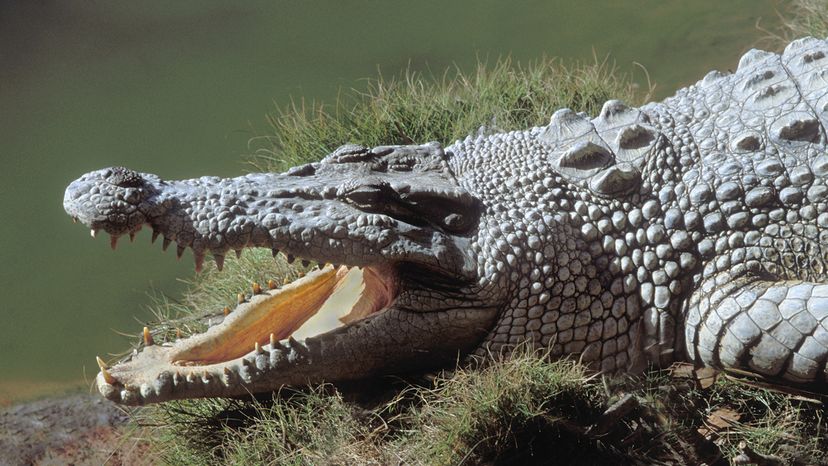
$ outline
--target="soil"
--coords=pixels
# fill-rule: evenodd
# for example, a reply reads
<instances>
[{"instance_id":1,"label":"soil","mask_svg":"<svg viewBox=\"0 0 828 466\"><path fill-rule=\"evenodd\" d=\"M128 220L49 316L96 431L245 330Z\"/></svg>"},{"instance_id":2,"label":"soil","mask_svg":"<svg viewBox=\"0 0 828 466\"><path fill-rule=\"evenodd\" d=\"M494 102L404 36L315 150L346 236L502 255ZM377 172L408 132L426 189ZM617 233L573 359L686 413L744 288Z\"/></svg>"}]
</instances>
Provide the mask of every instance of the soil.
<instances>
[{"instance_id":1,"label":"soil","mask_svg":"<svg viewBox=\"0 0 828 466\"><path fill-rule=\"evenodd\" d=\"M135 428L129 424L130 415L120 407L98 396L86 394L77 394L57 398L53 398L18 404L0 409L0 465L52 465L151 464L151 460L146 457L146 443L123 434Z\"/></svg>"}]
</instances>

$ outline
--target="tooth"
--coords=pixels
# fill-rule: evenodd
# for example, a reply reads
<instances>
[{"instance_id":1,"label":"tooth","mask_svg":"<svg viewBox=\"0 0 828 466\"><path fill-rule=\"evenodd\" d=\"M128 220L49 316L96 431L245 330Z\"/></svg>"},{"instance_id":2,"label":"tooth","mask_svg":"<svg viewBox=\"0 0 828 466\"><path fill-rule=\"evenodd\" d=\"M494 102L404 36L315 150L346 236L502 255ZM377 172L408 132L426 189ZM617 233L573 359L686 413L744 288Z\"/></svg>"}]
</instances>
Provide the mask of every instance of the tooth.
<instances>
[{"instance_id":1,"label":"tooth","mask_svg":"<svg viewBox=\"0 0 828 466\"><path fill-rule=\"evenodd\" d=\"M301 262L304 268L305 267L309 267L310 263L310 261L308 260L302 260Z\"/></svg>"},{"instance_id":2,"label":"tooth","mask_svg":"<svg viewBox=\"0 0 828 466\"><path fill-rule=\"evenodd\" d=\"M72 220L74 224L78 223L78 218L76 217L72 217Z\"/></svg>"},{"instance_id":3,"label":"tooth","mask_svg":"<svg viewBox=\"0 0 828 466\"><path fill-rule=\"evenodd\" d=\"M196 273L199 273L204 267L204 254L200 254L196 252L194 252L193 257L195 257L196 265Z\"/></svg>"},{"instance_id":4,"label":"tooth","mask_svg":"<svg viewBox=\"0 0 828 466\"><path fill-rule=\"evenodd\" d=\"M151 243L154 244L154 243L157 239L160 233L160 232L154 229L153 228L151 239Z\"/></svg>"},{"instance_id":5,"label":"tooth","mask_svg":"<svg viewBox=\"0 0 828 466\"><path fill-rule=\"evenodd\" d=\"M287 260L288 264L292 264L295 260L295 257L293 255L289 254L287 256Z\"/></svg>"},{"instance_id":6,"label":"tooth","mask_svg":"<svg viewBox=\"0 0 828 466\"><path fill-rule=\"evenodd\" d=\"M162 246L162 250L165 251L166 251L171 243L171 240L166 237L163 238Z\"/></svg>"},{"instance_id":7,"label":"tooth","mask_svg":"<svg viewBox=\"0 0 828 466\"><path fill-rule=\"evenodd\" d=\"M110 239L110 243L111 249L115 250L117 247L118 236L112 235L111 235Z\"/></svg>"},{"instance_id":8,"label":"tooth","mask_svg":"<svg viewBox=\"0 0 828 466\"><path fill-rule=\"evenodd\" d=\"M272 256L275 258L279 253L279 249L275 248L272 248Z\"/></svg>"},{"instance_id":9,"label":"tooth","mask_svg":"<svg viewBox=\"0 0 828 466\"><path fill-rule=\"evenodd\" d=\"M254 295L256 294L260 294L262 293L262 289L258 282L253 282L252 285L252 291Z\"/></svg>"},{"instance_id":10,"label":"tooth","mask_svg":"<svg viewBox=\"0 0 828 466\"><path fill-rule=\"evenodd\" d=\"M213 256L216 266L216 267L219 271L223 271L225 257L224 255L216 254L213 255Z\"/></svg>"},{"instance_id":11,"label":"tooth","mask_svg":"<svg viewBox=\"0 0 828 466\"><path fill-rule=\"evenodd\" d=\"M146 325L143 329L143 337L144 345L146 346L150 346L154 345L154 341L152 336L147 326L146 328Z\"/></svg>"},{"instance_id":12,"label":"tooth","mask_svg":"<svg viewBox=\"0 0 828 466\"><path fill-rule=\"evenodd\" d=\"M256 368L255 362L247 359L246 358L242 358L242 364L252 371L254 371Z\"/></svg>"},{"instance_id":13,"label":"tooth","mask_svg":"<svg viewBox=\"0 0 828 466\"><path fill-rule=\"evenodd\" d=\"M303 278L306 275L304 271L299 271L301 272L297 272L299 273L297 274L299 278Z\"/></svg>"},{"instance_id":14,"label":"tooth","mask_svg":"<svg viewBox=\"0 0 828 466\"><path fill-rule=\"evenodd\" d=\"M231 311L229 307L227 306L225 306L223 310L223 313L225 317L229 315Z\"/></svg>"},{"instance_id":15,"label":"tooth","mask_svg":"<svg viewBox=\"0 0 828 466\"><path fill-rule=\"evenodd\" d=\"M283 284L286 285L288 285L290 283L290 279L287 277L286 276L283 280Z\"/></svg>"},{"instance_id":16,"label":"tooth","mask_svg":"<svg viewBox=\"0 0 828 466\"><path fill-rule=\"evenodd\" d=\"M173 380L173 385L176 386L180 384L183 378L183 377L180 371L176 371L173 375L172 382Z\"/></svg>"},{"instance_id":17,"label":"tooth","mask_svg":"<svg viewBox=\"0 0 828 466\"><path fill-rule=\"evenodd\" d=\"M240 259L242 255L243 250L242 249L238 249L234 251L237 258L238 259Z\"/></svg>"},{"instance_id":18,"label":"tooth","mask_svg":"<svg viewBox=\"0 0 828 466\"><path fill-rule=\"evenodd\" d=\"M203 268L204 256L203 254L198 253L194 253L195 263L195 270L197 273L201 272Z\"/></svg>"},{"instance_id":19,"label":"tooth","mask_svg":"<svg viewBox=\"0 0 828 466\"><path fill-rule=\"evenodd\" d=\"M117 380L109 373L108 368L106 364L100 357L96 356L96 360L99 366L101 372L106 383L111 385L117 383Z\"/></svg>"},{"instance_id":20,"label":"tooth","mask_svg":"<svg viewBox=\"0 0 828 466\"><path fill-rule=\"evenodd\" d=\"M238 293L237 298L238 303L241 304L245 302L245 295L242 293Z\"/></svg>"},{"instance_id":21,"label":"tooth","mask_svg":"<svg viewBox=\"0 0 828 466\"><path fill-rule=\"evenodd\" d=\"M180 244L177 244L177 249L176 254L178 259L180 259L187 247Z\"/></svg>"},{"instance_id":22,"label":"tooth","mask_svg":"<svg viewBox=\"0 0 828 466\"><path fill-rule=\"evenodd\" d=\"M96 356L96 361L99 366L100 369L103 370L109 369L109 366L98 356Z\"/></svg>"},{"instance_id":23,"label":"tooth","mask_svg":"<svg viewBox=\"0 0 828 466\"><path fill-rule=\"evenodd\" d=\"M261 348L258 342L254 342L254 350L255 354L261 354L262 352Z\"/></svg>"},{"instance_id":24,"label":"tooth","mask_svg":"<svg viewBox=\"0 0 828 466\"><path fill-rule=\"evenodd\" d=\"M212 375L206 370L203 371L202 381L206 384L210 383L212 376Z\"/></svg>"},{"instance_id":25,"label":"tooth","mask_svg":"<svg viewBox=\"0 0 828 466\"><path fill-rule=\"evenodd\" d=\"M186 381L189 383L193 383L195 379L195 377L193 373L188 373L186 376Z\"/></svg>"},{"instance_id":26,"label":"tooth","mask_svg":"<svg viewBox=\"0 0 828 466\"><path fill-rule=\"evenodd\" d=\"M278 286L274 280L270 279L267 281L267 285L270 290L272 290L278 288Z\"/></svg>"},{"instance_id":27,"label":"tooth","mask_svg":"<svg viewBox=\"0 0 828 466\"><path fill-rule=\"evenodd\" d=\"M135 236L136 236L136 232L131 231L129 234L129 236L130 242L134 242Z\"/></svg>"},{"instance_id":28,"label":"tooth","mask_svg":"<svg viewBox=\"0 0 828 466\"><path fill-rule=\"evenodd\" d=\"M276 347L276 340L274 332L269 335L271 351L275 351Z\"/></svg>"},{"instance_id":29,"label":"tooth","mask_svg":"<svg viewBox=\"0 0 828 466\"><path fill-rule=\"evenodd\" d=\"M176 328L176 337L177 339L181 339L182 337L182 333L180 328Z\"/></svg>"},{"instance_id":30,"label":"tooth","mask_svg":"<svg viewBox=\"0 0 828 466\"><path fill-rule=\"evenodd\" d=\"M97 237L97 230L93 229L90 229L90 235L93 239Z\"/></svg>"}]
</instances>

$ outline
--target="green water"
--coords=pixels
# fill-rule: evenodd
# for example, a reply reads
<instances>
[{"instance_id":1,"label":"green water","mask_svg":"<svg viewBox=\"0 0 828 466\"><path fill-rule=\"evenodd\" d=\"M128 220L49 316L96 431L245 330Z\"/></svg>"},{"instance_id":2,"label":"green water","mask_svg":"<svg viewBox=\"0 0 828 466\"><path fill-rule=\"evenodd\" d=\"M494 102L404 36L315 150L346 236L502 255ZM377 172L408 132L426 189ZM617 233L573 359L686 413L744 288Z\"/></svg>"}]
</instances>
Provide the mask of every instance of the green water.
<instances>
[{"instance_id":1,"label":"green water","mask_svg":"<svg viewBox=\"0 0 828 466\"><path fill-rule=\"evenodd\" d=\"M408 65L437 72L455 64L468 70L480 58L510 54L521 62L547 55L588 60L610 54L622 70L645 82L634 61L643 64L658 87L657 97L668 95L678 86L699 80L707 70L735 68L739 55L764 35L754 27L758 17L766 27L776 26L776 3L767 1L533 1L521 2L377 1L355 2L288 1L246 2L190 1L94 2L78 0L0 2L0 336L0 387L22 381L46 384L78 380L97 371L93 356L123 350L127 342L112 330L136 331L150 316L146 308L151 288L174 294L179 287L176 279L194 273L189 253L182 262L150 245L148 232L112 253L106 239L90 240L87 229L72 224L60 206L65 185L85 171L117 164L171 178L207 175L236 176L247 170L240 158L252 133L265 131L264 114L293 97L331 101L341 87L359 86L359 78L374 76L378 68L391 75Z\"/></svg>"}]
</instances>

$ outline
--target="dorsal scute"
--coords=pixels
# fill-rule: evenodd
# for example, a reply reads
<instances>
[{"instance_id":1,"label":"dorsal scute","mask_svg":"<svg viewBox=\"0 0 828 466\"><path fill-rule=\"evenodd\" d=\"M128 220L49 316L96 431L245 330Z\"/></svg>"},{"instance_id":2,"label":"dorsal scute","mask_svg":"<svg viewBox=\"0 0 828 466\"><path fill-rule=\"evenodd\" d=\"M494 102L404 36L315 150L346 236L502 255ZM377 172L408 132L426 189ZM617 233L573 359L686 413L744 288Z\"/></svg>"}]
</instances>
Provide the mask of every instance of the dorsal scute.
<instances>
[{"instance_id":1,"label":"dorsal scute","mask_svg":"<svg viewBox=\"0 0 828 466\"><path fill-rule=\"evenodd\" d=\"M550 146L549 158L556 170L570 181L589 189L599 196L615 196L630 192L641 184L641 170L646 159L646 154L652 150L659 133L650 123L649 117L640 110L617 100L610 100L604 104L598 116L592 119L568 109L562 109L553 114L550 123L541 136L542 140Z\"/></svg>"}]
</instances>

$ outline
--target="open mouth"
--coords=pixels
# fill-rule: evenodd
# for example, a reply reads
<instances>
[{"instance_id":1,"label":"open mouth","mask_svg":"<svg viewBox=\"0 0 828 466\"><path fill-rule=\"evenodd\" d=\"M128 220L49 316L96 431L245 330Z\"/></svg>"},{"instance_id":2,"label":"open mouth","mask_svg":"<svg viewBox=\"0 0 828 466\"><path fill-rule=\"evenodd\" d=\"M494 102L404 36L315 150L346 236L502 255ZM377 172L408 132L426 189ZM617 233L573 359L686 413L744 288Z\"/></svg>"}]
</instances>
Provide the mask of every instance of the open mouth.
<instances>
[{"instance_id":1,"label":"open mouth","mask_svg":"<svg viewBox=\"0 0 828 466\"><path fill-rule=\"evenodd\" d=\"M265 289L254 283L252 295L244 300L218 324L201 333L157 346L145 330L145 347L131 359L109 368L100 359L101 371L98 377L98 389L108 398L123 402L149 400L181 385L203 385L215 381L223 381L225 385L254 383L259 375L269 370L275 370L290 349L306 350L314 346L316 340L330 333L381 313L390 307L397 295L398 275L394 267L386 265L359 267L327 265L279 288L271 282Z\"/></svg>"}]
</instances>

